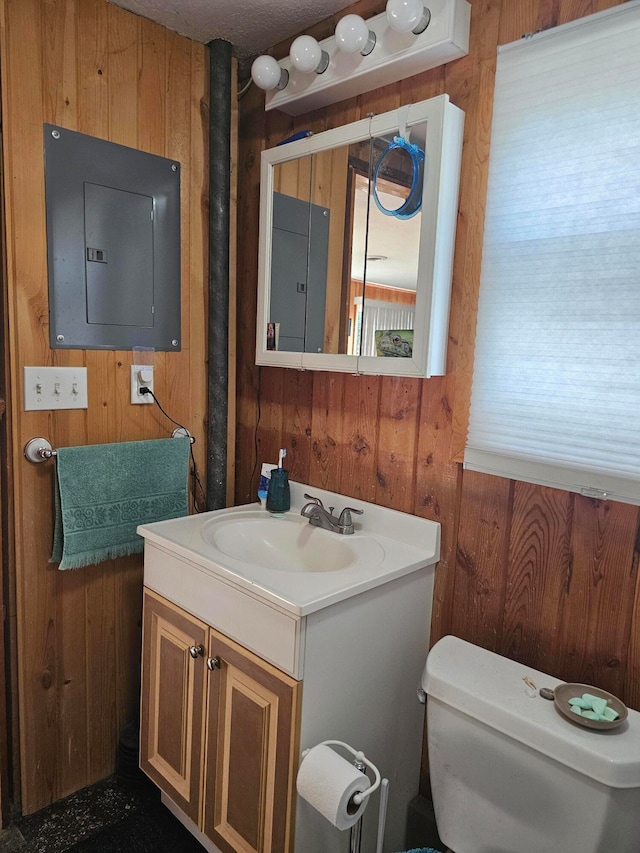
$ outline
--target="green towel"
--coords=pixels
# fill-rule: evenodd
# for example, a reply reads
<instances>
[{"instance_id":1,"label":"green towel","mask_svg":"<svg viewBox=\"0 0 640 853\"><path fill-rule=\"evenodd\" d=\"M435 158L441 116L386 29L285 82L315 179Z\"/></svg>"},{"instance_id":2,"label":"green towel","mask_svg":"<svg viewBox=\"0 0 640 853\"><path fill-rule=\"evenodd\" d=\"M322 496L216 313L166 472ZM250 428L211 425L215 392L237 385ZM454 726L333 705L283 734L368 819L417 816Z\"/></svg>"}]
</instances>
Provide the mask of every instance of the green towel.
<instances>
[{"instance_id":1,"label":"green towel","mask_svg":"<svg viewBox=\"0 0 640 853\"><path fill-rule=\"evenodd\" d=\"M137 525L188 515L188 476L190 443L188 438L165 439L63 448L58 449L56 459L56 506L53 551L50 562L60 562L58 569L72 569L143 551L143 539L136 532Z\"/></svg>"}]
</instances>

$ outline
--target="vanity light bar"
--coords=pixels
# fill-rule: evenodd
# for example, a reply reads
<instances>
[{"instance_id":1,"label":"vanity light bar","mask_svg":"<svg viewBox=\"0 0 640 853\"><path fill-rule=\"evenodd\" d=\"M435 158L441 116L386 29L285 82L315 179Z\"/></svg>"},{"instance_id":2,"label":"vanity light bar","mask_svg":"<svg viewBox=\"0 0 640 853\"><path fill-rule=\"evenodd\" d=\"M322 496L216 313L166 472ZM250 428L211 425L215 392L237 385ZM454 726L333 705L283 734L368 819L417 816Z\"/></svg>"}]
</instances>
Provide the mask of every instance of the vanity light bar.
<instances>
[{"instance_id":1,"label":"vanity light bar","mask_svg":"<svg viewBox=\"0 0 640 853\"><path fill-rule=\"evenodd\" d=\"M389 26L386 11L365 21L375 39L375 46L366 56L359 53L347 53L339 49L334 35L318 43L320 47L329 57L329 65L323 73L303 73L294 68L289 57L278 62L279 67L288 74L288 83L282 90L274 89L266 92L265 110L276 108L290 115L299 115L410 77L468 54L471 6L465 0L425 0L432 15L429 24L420 34L397 32Z\"/></svg>"}]
</instances>

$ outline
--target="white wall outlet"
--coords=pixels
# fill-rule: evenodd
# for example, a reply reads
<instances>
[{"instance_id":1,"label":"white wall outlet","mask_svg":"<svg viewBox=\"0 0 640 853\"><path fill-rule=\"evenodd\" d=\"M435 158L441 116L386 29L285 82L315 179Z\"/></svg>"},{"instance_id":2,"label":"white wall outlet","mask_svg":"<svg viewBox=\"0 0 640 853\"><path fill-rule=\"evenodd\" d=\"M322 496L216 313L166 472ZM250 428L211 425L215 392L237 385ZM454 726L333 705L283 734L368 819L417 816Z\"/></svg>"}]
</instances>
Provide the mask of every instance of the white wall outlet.
<instances>
[{"instance_id":1,"label":"white wall outlet","mask_svg":"<svg viewBox=\"0 0 640 853\"><path fill-rule=\"evenodd\" d=\"M25 366L23 375L24 383L24 411L43 410L84 409L88 408L87 380L87 367L39 367Z\"/></svg>"},{"instance_id":2,"label":"white wall outlet","mask_svg":"<svg viewBox=\"0 0 640 853\"><path fill-rule=\"evenodd\" d=\"M131 365L131 404L153 404L153 397L149 394L141 394L140 389L147 386L153 393L154 387L154 369L152 365Z\"/></svg>"}]
</instances>

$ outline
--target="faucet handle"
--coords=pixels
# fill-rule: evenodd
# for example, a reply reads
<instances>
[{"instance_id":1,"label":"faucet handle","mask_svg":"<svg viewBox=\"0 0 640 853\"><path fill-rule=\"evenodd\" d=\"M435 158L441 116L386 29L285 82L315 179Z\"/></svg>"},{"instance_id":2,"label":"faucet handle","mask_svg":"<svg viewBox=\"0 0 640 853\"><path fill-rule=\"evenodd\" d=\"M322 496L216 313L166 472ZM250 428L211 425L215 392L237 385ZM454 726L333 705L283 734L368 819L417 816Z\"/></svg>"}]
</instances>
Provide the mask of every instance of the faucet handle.
<instances>
[{"instance_id":1,"label":"faucet handle","mask_svg":"<svg viewBox=\"0 0 640 853\"><path fill-rule=\"evenodd\" d=\"M339 522L340 525L345 527L352 526L353 522L352 523L351 513L359 515L363 515L365 511L350 507L345 507L342 511L340 515Z\"/></svg>"},{"instance_id":2,"label":"faucet handle","mask_svg":"<svg viewBox=\"0 0 640 853\"><path fill-rule=\"evenodd\" d=\"M323 503L322 503L321 499L315 496L305 493L304 494L304 498L310 501L315 503L319 506L324 509Z\"/></svg>"}]
</instances>

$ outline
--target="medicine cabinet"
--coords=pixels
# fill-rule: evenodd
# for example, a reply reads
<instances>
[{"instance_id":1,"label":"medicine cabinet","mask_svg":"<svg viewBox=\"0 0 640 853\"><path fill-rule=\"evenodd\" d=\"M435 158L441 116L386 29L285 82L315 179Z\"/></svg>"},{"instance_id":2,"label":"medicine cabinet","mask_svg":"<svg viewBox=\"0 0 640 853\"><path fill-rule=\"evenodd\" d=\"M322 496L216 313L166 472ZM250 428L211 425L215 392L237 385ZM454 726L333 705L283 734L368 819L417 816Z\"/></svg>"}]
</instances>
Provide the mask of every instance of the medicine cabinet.
<instances>
[{"instance_id":1,"label":"medicine cabinet","mask_svg":"<svg viewBox=\"0 0 640 853\"><path fill-rule=\"evenodd\" d=\"M444 95L321 133L301 138L262 152L256 362L261 365L369 374L426 377L445 373L448 325L464 116Z\"/></svg>"}]
</instances>

